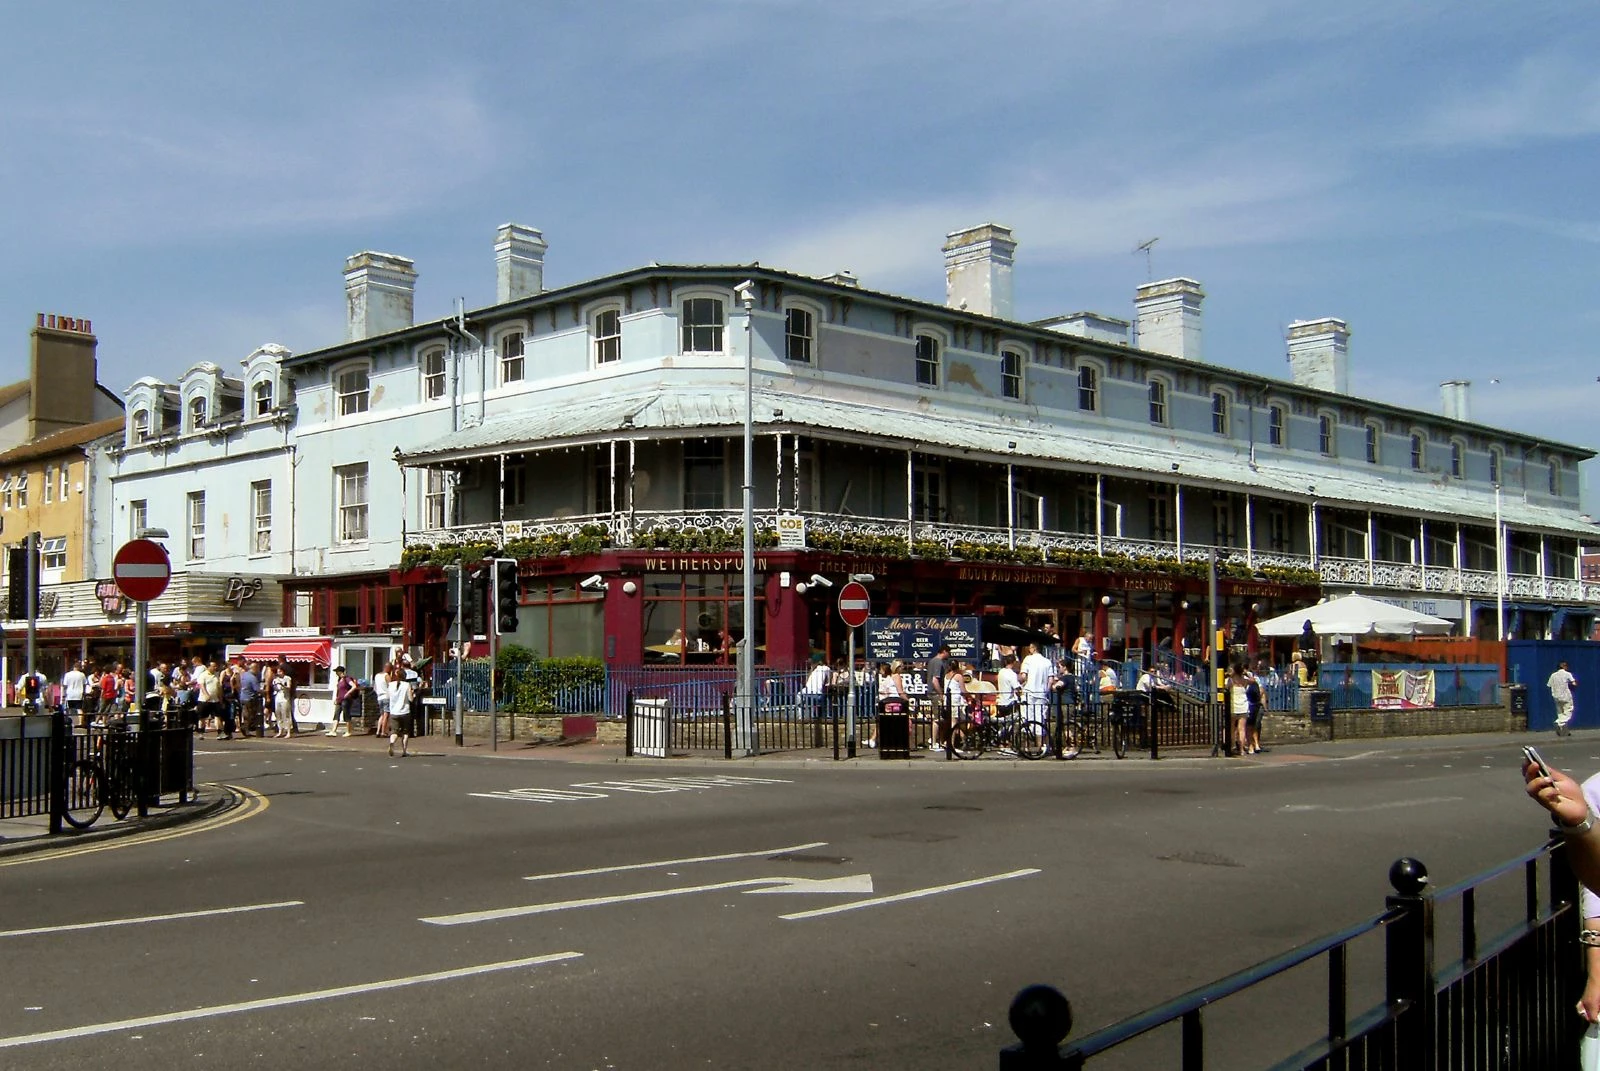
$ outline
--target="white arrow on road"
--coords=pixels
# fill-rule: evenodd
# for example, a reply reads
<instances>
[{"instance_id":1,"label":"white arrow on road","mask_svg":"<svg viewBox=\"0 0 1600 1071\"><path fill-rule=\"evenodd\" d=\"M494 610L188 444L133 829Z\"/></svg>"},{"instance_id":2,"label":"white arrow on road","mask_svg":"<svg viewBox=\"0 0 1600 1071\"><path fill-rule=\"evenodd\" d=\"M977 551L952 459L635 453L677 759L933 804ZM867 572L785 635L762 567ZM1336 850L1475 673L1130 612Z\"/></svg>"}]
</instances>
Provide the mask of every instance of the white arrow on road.
<instances>
[{"instance_id":1,"label":"white arrow on road","mask_svg":"<svg viewBox=\"0 0 1600 1071\"><path fill-rule=\"evenodd\" d=\"M582 908L658 899L704 892L741 889L751 893L850 894L872 893L873 887L870 873L825 879L810 879L791 877L760 878L600 897L420 918L421 922L443 926L463 925Z\"/></svg>"}]
</instances>

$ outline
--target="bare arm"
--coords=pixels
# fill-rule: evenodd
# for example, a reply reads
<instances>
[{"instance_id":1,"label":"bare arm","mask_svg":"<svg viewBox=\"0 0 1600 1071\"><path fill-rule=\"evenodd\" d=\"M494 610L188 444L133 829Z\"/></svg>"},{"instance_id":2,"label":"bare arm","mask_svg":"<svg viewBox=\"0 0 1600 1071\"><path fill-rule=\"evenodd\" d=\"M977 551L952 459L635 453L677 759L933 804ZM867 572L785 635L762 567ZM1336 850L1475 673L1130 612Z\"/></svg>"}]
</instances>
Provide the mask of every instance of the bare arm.
<instances>
[{"instance_id":1,"label":"bare arm","mask_svg":"<svg viewBox=\"0 0 1600 1071\"><path fill-rule=\"evenodd\" d=\"M1525 764L1523 770L1528 795L1546 809L1560 826L1576 826L1584 822L1590 811L1590 806L1579 783L1563 772L1551 767L1547 779L1532 762ZM1569 835L1567 839L1568 860L1580 882L1591 889L1600 889L1600 826L1595 826L1583 833Z\"/></svg>"}]
</instances>

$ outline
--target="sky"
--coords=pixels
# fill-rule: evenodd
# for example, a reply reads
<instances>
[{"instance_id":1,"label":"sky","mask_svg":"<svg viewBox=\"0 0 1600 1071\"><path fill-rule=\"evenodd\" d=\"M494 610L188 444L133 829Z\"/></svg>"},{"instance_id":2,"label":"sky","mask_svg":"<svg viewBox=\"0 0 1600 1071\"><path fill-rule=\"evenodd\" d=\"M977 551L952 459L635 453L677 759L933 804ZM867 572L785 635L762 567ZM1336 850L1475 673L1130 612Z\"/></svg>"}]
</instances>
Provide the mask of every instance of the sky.
<instances>
[{"instance_id":1,"label":"sky","mask_svg":"<svg viewBox=\"0 0 1600 1071\"><path fill-rule=\"evenodd\" d=\"M869 288L942 302L944 234L991 219L1016 233L1016 317L1026 320L1085 309L1130 319L1134 287L1149 279L1185 275L1203 283L1205 360L1287 378L1284 333L1290 321L1334 315L1349 322L1353 393L1436 413L1441 380L1469 378L1473 419L1597 449L1600 400L1600 66L1600 25L1591 0L1505 4L1377 0L1208 0L1205 4L1104 0L675 0L198 3L0 0L0 383L26 376L27 333L41 310L93 320L103 383L118 394L142 375L171 381L202 359L232 371L263 342L307 351L344 340L343 258L373 248L416 260L418 321L494 301L494 230L512 220L544 231L551 288L654 262L752 263L823 275L848 268ZM1585 508L1600 514L1596 467L1583 465Z\"/></svg>"}]
</instances>

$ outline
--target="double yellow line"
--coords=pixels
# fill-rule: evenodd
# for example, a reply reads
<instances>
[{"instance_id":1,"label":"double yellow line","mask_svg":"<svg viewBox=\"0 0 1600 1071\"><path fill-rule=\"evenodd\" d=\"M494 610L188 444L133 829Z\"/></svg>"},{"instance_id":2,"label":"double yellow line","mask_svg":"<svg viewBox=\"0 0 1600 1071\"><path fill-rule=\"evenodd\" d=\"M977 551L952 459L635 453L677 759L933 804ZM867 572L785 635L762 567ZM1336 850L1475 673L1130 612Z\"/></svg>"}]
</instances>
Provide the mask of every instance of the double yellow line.
<instances>
[{"instance_id":1,"label":"double yellow line","mask_svg":"<svg viewBox=\"0 0 1600 1071\"><path fill-rule=\"evenodd\" d=\"M229 785L209 785L203 786L230 792L242 798L242 802L212 817L174 827L116 837L89 844L77 845L66 844L58 848L31 853L9 860L0 861L0 868L57 860L104 851L154 843L203 832L213 831L258 815L266 810L271 803L267 797L251 789Z\"/></svg>"}]
</instances>

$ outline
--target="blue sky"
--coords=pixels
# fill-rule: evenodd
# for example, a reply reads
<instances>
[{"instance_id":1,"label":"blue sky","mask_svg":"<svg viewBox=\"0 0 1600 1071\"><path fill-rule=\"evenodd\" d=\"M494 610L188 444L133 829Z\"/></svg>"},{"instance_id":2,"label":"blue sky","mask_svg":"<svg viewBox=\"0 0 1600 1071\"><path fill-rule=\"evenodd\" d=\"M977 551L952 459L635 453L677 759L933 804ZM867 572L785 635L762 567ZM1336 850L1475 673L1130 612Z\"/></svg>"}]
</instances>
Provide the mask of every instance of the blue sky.
<instances>
[{"instance_id":1,"label":"blue sky","mask_svg":"<svg viewBox=\"0 0 1600 1071\"><path fill-rule=\"evenodd\" d=\"M1153 236L1155 276L1189 275L1205 285L1205 358L1283 376L1285 324L1331 314L1349 320L1355 393L1435 411L1441 379L1471 378L1475 419L1600 447L1592 416L1600 405L1600 211L1592 201L1600 166L1600 21L1591 2L1456 3L1076 0L702 0L565 3L24 3L0 5L0 202L7 206L0 252L0 382L24 375L27 331L37 310L91 317L100 340L101 381L119 391L143 374L172 380L199 359L231 368L261 342L314 349L343 339L343 257L368 248L417 260L419 320L493 300L493 231L506 220L540 227L548 240L547 286L657 261L754 261L818 274L849 267L872 287L942 301L941 239L947 231L993 218L1016 231L1018 318L1089 309L1126 317L1146 267L1133 247Z\"/></svg>"}]
</instances>

